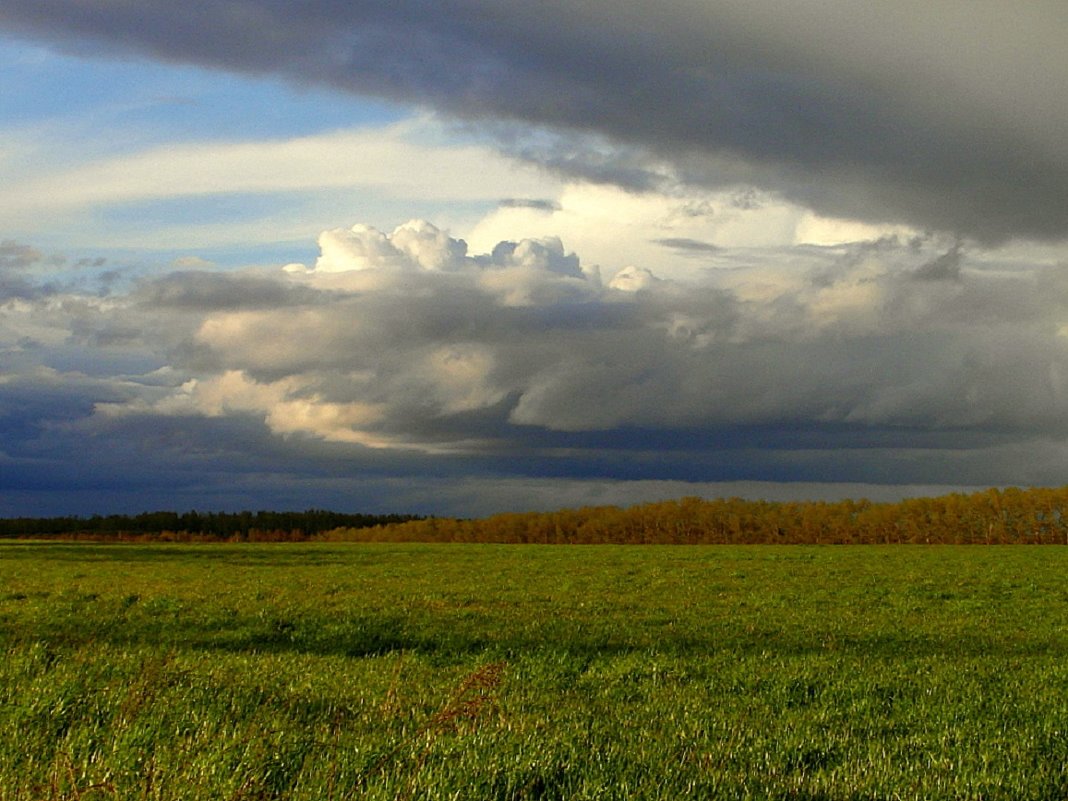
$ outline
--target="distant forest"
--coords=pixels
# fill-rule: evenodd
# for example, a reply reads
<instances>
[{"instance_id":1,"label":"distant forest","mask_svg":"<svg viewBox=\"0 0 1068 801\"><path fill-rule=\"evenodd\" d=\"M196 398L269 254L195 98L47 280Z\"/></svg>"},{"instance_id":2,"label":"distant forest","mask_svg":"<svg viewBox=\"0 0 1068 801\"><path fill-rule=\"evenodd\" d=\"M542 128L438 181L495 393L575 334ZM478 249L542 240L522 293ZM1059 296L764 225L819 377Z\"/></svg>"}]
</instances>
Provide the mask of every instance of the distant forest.
<instances>
[{"instance_id":1,"label":"distant forest","mask_svg":"<svg viewBox=\"0 0 1068 801\"><path fill-rule=\"evenodd\" d=\"M832 502L774 502L733 499L708 500L689 498L628 507L588 507L551 512L502 514L475 520L397 515L349 515L317 510L301 512L183 513L157 512L131 516L0 520L0 537L156 541L317 541L584 544L892 544L1068 544L1068 487L1022 489L1012 488L881 503L859 500Z\"/></svg>"},{"instance_id":2,"label":"distant forest","mask_svg":"<svg viewBox=\"0 0 1068 801\"><path fill-rule=\"evenodd\" d=\"M119 539L177 541L304 541L325 533L341 529L352 531L375 526L386 526L421 519L413 515L396 515L346 514L312 509L301 512L244 511L238 513L164 512L149 512L135 515L117 515L81 517L23 518L0 519L0 538L48 538L102 540Z\"/></svg>"}]
</instances>

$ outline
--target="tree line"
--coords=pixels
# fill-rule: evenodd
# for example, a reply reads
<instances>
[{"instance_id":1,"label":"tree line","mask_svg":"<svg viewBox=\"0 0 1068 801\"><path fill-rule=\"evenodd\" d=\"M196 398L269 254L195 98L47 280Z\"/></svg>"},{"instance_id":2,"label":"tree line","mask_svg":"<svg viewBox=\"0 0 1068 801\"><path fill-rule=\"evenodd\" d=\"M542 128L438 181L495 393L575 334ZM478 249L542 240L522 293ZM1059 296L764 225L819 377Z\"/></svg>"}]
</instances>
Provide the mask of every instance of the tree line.
<instances>
[{"instance_id":1,"label":"tree line","mask_svg":"<svg viewBox=\"0 0 1068 801\"><path fill-rule=\"evenodd\" d=\"M373 526L386 526L420 519L413 515L385 514L346 514L317 509L311 509L300 512L244 511L235 513L190 511L182 513L165 511L148 512L134 515L115 515L83 517L74 516L39 518L24 517L0 519L0 538L47 538L107 540L214 541L302 541L312 539L326 532L342 529L354 531Z\"/></svg>"},{"instance_id":2,"label":"tree line","mask_svg":"<svg viewBox=\"0 0 1068 801\"><path fill-rule=\"evenodd\" d=\"M521 543L560 544L1068 544L1068 488L990 489L974 493L908 499L893 503L875 503L864 499L833 502L768 502L736 498L707 500L691 497L628 507L598 506L537 513L506 513L479 519L465 519L400 515L344 514L314 509L301 512L182 513L164 512L110 516L0 519L0 537L168 541L319 541Z\"/></svg>"},{"instance_id":3,"label":"tree line","mask_svg":"<svg viewBox=\"0 0 1068 801\"><path fill-rule=\"evenodd\" d=\"M428 518L350 531L340 530L323 534L325 539L397 542L412 542L695 544L1068 544L1068 487L988 489L977 493L906 499L895 503L875 503L864 499L833 502L777 502L742 500L738 498L707 500L692 497L628 507L590 507L543 513L505 514L474 520Z\"/></svg>"}]
</instances>

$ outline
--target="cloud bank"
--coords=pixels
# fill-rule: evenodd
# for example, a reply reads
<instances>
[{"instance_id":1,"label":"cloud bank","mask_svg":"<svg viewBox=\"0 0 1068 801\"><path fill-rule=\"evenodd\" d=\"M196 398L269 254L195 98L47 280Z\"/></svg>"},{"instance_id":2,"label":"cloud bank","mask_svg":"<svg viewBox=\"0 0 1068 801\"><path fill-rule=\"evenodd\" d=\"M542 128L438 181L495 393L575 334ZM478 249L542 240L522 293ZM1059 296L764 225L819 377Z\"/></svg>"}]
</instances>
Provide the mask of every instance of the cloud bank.
<instances>
[{"instance_id":1,"label":"cloud bank","mask_svg":"<svg viewBox=\"0 0 1068 801\"><path fill-rule=\"evenodd\" d=\"M451 430L460 415L495 415L511 427L531 426L550 432L603 432L627 427L652 430L711 429L727 426L852 426L929 432L973 429L1062 433L1065 371L1063 268L1051 268L1017 276L966 270L960 243L889 239L825 250L818 266L799 265L794 278L753 295L745 275L716 276L700 281L661 280L648 268L628 266L606 280L556 239L501 241L489 254L469 255L467 245L424 221L412 221L387 234L364 225L322 233L320 257L312 269L289 266L287 290L265 308L218 310L202 319L192 337L203 358L262 382L297 381L301 392L343 402L371 403L378 412L372 429L386 436L426 429ZM233 292L235 306L256 295L249 286ZM215 289L203 305L214 309L225 294ZM172 275L165 284L180 284L191 279Z\"/></svg>"},{"instance_id":2,"label":"cloud bank","mask_svg":"<svg viewBox=\"0 0 1068 801\"><path fill-rule=\"evenodd\" d=\"M44 257L16 242L3 245L4 269L22 276L36 291L9 293L0 308L0 346L9 368L0 379L1 460L12 498L37 499L50 492L142 493L142 502L169 486L176 495L232 503L305 491L333 502L358 485L382 499L426 503L419 511L485 511L517 497L519 483L530 482L530 503L542 505L555 487L561 500L638 499L688 487L709 492L709 482L821 482L830 484L959 485L1058 483L1068 444L1068 274L1062 266L1011 268L974 258L955 240L890 238L834 247L801 246L767 254L767 264L707 270L691 280L662 278L641 264L603 272L554 238L504 240L482 254L429 222L414 220L386 233L365 224L322 232L316 263L242 272L179 271L143 280L128 292L87 294L61 285L45 292L27 271ZM488 494L478 503L469 489L484 479ZM643 495L612 489L617 483L644 488Z\"/></svg>"},{"instance_id":3,"label":"cloud bank","mask_svg":"<svg viewBox=\"0 0 1068 801\"><path fill-rule=\"evenodd\" d=\"M1068 8L1045 0L939 4L818 2L810 0L790 4L761 0L674 3L670 8L629 0L548 0L538 3L478 0L278 3L265 0L193 0L178 7L160 0L118 4L101 0L9 0L0 9L0 27L81 52L127 52L426 105L481 126L497 125L498 141L512 152L570 174L644 188L676 182L701 186L756 185L823 214L947 231L990 243L1014 237L1063 238L1068 230L1068 156L1062 144L1068 109L1061 101Z\"/></svg>"}]
</instances>

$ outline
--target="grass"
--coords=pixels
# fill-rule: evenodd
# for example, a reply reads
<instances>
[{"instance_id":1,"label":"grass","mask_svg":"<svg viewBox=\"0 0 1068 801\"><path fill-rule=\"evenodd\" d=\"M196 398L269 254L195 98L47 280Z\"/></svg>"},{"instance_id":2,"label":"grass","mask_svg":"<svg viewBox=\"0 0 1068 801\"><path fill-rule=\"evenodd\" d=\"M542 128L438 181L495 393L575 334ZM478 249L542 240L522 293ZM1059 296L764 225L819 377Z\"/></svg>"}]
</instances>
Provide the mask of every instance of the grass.
<instances>
[{"instance_id":1,"label":"grass","mask_svg":"<svg viewBox=\"0 0 1068 801\"><path fill-rule=\"evenodd\" d=\"M1066 799L1068 789L1068 549L1013 547L570 547L379 545L134 546L0 543L0 801L55 799L658 799Z\"/></svg>"}]
</instances>

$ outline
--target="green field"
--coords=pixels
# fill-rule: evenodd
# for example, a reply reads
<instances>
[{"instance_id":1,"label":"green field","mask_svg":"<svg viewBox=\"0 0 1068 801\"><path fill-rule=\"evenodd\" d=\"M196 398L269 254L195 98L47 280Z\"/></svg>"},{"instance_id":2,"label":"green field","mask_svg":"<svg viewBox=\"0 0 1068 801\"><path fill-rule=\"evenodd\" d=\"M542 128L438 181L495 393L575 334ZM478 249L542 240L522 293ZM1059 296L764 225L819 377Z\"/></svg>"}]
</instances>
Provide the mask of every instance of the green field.
<instances>
[{"instance_id":1,"label":"green field","mask_svg":"<svg viewBox=\"0 0 1068 801\"><path fill-rule=\"evenodd\" d=\"M704 547L337 545L141 546L10 543L0 549L0 799L620 799L1067 799L1068 786L1068 550L1055 547Z\"/></svg>"}]
</instances>

